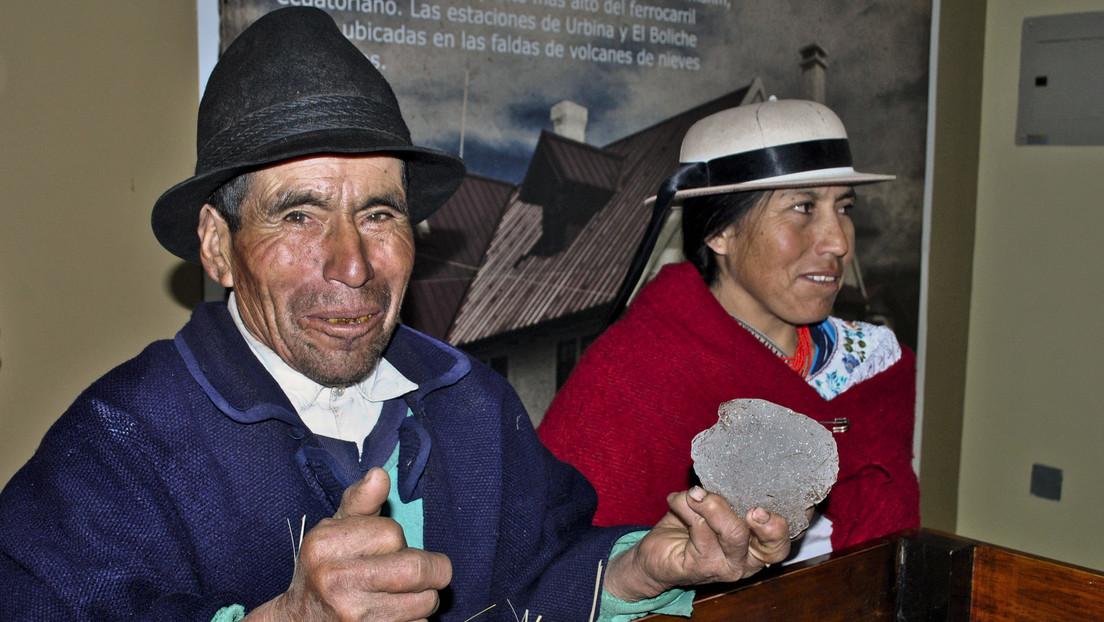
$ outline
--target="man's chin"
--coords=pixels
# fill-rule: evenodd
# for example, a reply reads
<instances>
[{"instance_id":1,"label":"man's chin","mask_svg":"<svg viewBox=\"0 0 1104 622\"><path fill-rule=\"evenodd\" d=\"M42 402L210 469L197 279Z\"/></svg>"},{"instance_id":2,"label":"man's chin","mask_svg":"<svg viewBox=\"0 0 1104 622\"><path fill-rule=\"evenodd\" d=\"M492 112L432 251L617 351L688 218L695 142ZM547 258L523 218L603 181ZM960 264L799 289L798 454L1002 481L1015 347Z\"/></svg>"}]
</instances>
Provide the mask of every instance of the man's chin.
<instances>
[{"instance_id":1,"label":"man's chin","mask_svg":"<svg viewBox=\"0 0 1104 622\"><path fill-rule=\"evenodd\" d=\"M293 368L320 385L331 387L346 387L359 383L375 371L391 336L390 331L386 336L378 335L367 343L360 344L355 348L329 349L313 348L293 363L289 363Z\"/></svg>"}]
</instances>

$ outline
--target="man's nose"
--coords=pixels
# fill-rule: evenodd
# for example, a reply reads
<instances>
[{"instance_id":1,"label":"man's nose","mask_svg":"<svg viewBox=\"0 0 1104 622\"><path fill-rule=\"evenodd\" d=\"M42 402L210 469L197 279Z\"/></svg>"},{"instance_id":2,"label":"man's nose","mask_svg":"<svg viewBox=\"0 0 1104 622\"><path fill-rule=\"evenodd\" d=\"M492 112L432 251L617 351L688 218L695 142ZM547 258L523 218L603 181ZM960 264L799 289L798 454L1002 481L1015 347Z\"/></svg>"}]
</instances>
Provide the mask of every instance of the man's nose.
<instances>
[{"instance_id":1,"label":"man's nose","mask_svg":"<svg viewBox=\"0 0 1104 622\"><path fill-rule=\"evenodd\" d=\"M359 288L372 279L374 273L370 262L368 244L353 224L348 222L340 222L328 231L323 242L325 255L323 275L326 280L341 282L351 288Z\"/></svg>"}]
</instances>

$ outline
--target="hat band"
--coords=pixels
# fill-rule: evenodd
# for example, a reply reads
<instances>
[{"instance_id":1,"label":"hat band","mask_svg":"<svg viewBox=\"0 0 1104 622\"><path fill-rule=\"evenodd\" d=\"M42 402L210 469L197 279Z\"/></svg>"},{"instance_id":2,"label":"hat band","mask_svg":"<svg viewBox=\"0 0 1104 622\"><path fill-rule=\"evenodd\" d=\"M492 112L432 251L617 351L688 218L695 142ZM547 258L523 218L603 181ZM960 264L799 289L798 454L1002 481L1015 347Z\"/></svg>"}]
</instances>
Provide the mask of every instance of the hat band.
<instances>
[{"instance_id":1,"label":"hat band","mask_svg":"<svg viewBox=\"0 0 1104 622\"><path fill-rule=\"evenodd\" d=\"M394 137L399 145L410 145L409 137L395 134L395 123L399 123L403 132L407 131L397 111L365 97L340 95L321 95L301 98L293 101L276 104L248 114L218 132L206 142L197 159L197 174L205 170L215 170L228 166L241 164L252 153L264 146L301 135L328 130L359 130L376 132Z\"/></svg>"},{"instance_id":2,"label":"hat band","mask_svg":"<svg viewBox=\"0 0 1104 622\"><path fill-rule=\"evenodd\" d=\"M716 186L737 184L815 170L853 166L847 138L808 141L775 146L716 158L705 163L708 181L707 186Z\"/></svg>"}]
</instances>

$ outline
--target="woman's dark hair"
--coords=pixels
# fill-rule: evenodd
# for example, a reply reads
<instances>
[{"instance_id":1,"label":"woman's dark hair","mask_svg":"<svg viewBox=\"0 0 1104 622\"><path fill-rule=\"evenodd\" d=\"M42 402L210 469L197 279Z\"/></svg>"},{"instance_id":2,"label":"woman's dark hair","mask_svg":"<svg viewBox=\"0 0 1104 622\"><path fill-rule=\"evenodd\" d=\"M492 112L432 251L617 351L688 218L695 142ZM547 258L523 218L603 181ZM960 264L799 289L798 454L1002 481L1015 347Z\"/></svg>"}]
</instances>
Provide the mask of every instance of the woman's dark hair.
<instances>
[{"instance_id":1,"label":"woman's dark hair","mask_svg":"<svg viewBox=\"0 0 1104 622\"><path fill-rule=\"evenodd\" d=\"M726 228L743 220L754 207L772 191L758 190L691 197L682 200L682 223L683 253L699 272L708 287L714 285L718 274L718 263L714 252L707 244L707 240L722 233Z\"/></svg>"}]
</instances>

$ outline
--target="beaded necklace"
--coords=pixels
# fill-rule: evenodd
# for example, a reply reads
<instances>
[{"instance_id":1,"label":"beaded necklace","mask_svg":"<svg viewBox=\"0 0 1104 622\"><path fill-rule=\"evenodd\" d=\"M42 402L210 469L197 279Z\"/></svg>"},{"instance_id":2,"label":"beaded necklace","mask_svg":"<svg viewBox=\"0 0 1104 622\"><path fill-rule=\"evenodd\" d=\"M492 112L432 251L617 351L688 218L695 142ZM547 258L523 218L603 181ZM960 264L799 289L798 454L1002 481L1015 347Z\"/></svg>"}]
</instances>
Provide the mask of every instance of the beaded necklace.
<instances>
[{"instance_id":1,"label":"beaded necklace","mask_svg":"<svg viewBox=\"0 0 1104 622\"><path fill-rule=\"evenodd\" d=\"M806 377L812 362L812 356L813 352L811 336L808 326L798 326L798 344L793 355L789 356L768 337L760 331L738 317L732 316L741 326L747 330L757 339L783 360L788 366L803 377Z\"/></svg>"},{"instance_id":2,"label":"beaded necklace","mask_svg":"<svg viewBox=\"0 0 1104 622\"><path fill-rule=\"evenodd\" d=\"M758 340L766 346L779 357L786 357L785 352L780 348L768 337L757 329L741 319L733 315L732 317L744 328L754 336Z\"/></svg>"},{"instance_id":3,"label":"beaded necklace","mask_svg":"<svg viewBox=\"0 0 1104 622\"><path fill-rule=\"evenodd\" d=\"M813 354L812 341L809 328L806 326L798 326L798 344L793 356L782 356L783 361L792 369L803 377L806 377L810 369Z\"/></svg>"}]
</instances>

